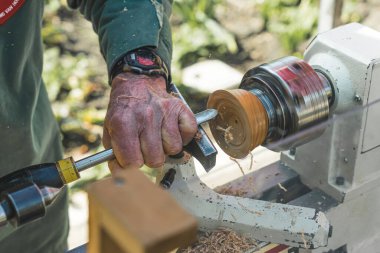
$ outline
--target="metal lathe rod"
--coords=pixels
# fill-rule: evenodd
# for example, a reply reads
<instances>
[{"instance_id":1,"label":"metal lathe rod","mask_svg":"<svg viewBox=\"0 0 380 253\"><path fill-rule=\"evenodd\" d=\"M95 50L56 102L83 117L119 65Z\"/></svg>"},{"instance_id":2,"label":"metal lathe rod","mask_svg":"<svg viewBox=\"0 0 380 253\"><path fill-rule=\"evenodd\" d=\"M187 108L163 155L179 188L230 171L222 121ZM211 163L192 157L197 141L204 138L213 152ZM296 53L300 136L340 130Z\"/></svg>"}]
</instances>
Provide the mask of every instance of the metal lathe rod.
<instances>
[{"instance_id":1,"label":"metal lathe rod","mask_svg":"<svg viewBox=\"0 0 380 253\"><path fill-rule=\"evenodd\" d=\"M82 159L76 162L75 163L78 172L85 170L94 166L113 159L115 158L114 154L112 149L108 149L106 150L105 150L90 156Z\"/></svg>"}]
</instances>

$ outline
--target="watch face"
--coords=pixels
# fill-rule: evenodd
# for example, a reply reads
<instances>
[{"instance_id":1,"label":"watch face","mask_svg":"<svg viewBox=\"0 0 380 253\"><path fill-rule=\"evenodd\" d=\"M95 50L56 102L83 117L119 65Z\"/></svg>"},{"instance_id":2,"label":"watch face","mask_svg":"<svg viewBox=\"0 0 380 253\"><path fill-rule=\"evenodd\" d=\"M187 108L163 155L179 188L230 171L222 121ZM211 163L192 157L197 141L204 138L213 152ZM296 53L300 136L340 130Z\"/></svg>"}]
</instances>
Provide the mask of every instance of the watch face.
<instances>
[{"instance_id":1,"label":"watch face","mask_svg":"<svg viewBox=\"0 0 380 253\"><path fill-rule=\"evenodd\" d=\"M165 64L157 54L148 49L138 49L138 50L127 53L123 58L118 61L112 69L110 75L110 81L119 74L123 72L132 72L138 74L142 74L150 76L160 76L164 77L168 85L170 79L169 72Z\"/></svg>"},{"instance_id":2,"label":"watch face","mask_svg":"<svg viewBox=\"0 0 380 253\"><path fill-rule=\"evenodd\" d=\"M118 65L121 67L118 71L125 72L131 72L139 74L142 74L150 76L159 76L157 75L163 76L168 83L169 77L168 71L165 65L160 58L160 57L153 52L146 50L141 49L133 52L128 53L123 59L122 65Z\"/></svg>"},{"instance_id":3,"label":"watch face","mask_svg":"<svg viewBox=\"0 0 380 253\"><path fill-rule=\"evenodd\" d=\"M133 66L131 67L136 67L144 69L151 69L160 68L160 65L157 58L153 53L146 51L138 51L130 54L127 58L128 65Z\"/></svg>"},{"instance_id":4,"label":"watch face","mask_svg":"<svg viewBox=\"0 0 380 253\"><path fill-rule=\"evenodd\" d=\"M147 66L151 66L156 65L155 61L150 58L141 56L139 55L137 55L136 59L139 64Z\"/></svg>"}]
</instances>

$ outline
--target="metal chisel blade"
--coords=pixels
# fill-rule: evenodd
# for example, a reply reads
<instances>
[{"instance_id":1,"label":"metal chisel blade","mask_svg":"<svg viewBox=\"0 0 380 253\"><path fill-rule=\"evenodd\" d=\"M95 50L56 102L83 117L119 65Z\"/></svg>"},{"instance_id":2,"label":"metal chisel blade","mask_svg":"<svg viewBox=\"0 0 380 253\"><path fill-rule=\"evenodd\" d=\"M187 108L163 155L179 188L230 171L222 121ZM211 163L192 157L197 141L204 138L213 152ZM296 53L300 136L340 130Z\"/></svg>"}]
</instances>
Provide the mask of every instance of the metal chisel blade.
<instances>
[{"instance_id":1,"label":"metal chisel blade","mask_svg":"<svg viewBox=\"0 0 380 253\"><path fill-rule=\"evenodd\" d=\"M203 123L207 122L214 118L218 115L218 111L214 109L207 109L203 111L195 114L196 122L197 120L197 125L199 125Z\"/></svg>"}]
</instances>

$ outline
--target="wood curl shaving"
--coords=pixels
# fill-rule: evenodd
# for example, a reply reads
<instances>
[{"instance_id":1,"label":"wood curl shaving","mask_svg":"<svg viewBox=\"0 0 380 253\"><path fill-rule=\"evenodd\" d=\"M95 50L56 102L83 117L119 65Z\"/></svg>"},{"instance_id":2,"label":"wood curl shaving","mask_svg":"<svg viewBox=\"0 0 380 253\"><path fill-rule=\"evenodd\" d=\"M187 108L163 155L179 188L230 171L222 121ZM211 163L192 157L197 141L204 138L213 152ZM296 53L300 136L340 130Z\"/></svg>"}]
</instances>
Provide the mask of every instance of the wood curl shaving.
<instances>
[{"instance_id":1,"label":"wood curl shaving","mask_svg":"<svg viewBox=\"0 0 380 253\"><path fill-rule=\"evenodd\" d=\"M230 185L226 187L215 188L214 190L218 193L223 195L236 196L241 197L245 196L248 192L248 191L240 189L235 189Z\"/></svg>"},{"instance_id":2,"label":"wood curl shaving","mask_svg":"<svg viewBox=\"0 0 380 253\"><path fill-rule=\"evenodd\" d=\"M223 131L224 133L224 139L227 144L231 143L232 142L234 138L233 139L233 134L231 133L232 127L233 126L229 126L225 129L219 126L217 126L216 129L220 131Z\"/></svg>"},{"instance_id":3,"label":"wood curl shaving","mask_svg":"<svg viewBox=\"0 0 380 253\"><path fill-rule=\"evenodd\" d=\"M197 132L194 137L195 140L198 141L202 139L202 135L200 131L197 131Z\"/></svg>"},{"instance_id":4,"label":"wood curl shaving","mask_svg":"<svg viewBox=\"0 0 380 253\"><path fill-rule=\"evenodd\" d=\"M252 170L253 162L253 154L251 153L249 153L250 157L250 163L248 171L249 169L249 171Z\"/></svg>"},{"instance_id":5,"label":"wood curl shaving","mask_svg":"<svg viewBox=\"0 0 380 253\"><path fill-rule=\"evenodd\" d=\"M287 189L280 183L278 183L278 187L284 191L285 192L287 192Z\"/></svg>"},{"instance_id":6,"label":"wood curl shaving","mask_svg":"<svg viewBox=\"0 0 380 253\"><path fill-rule=\"evenodd\" d=\"M179 94L175 92L170 92L170 95L177 98L180 98Z\"/></svg>"},{"instance_id":7,"label":"wood curl shaving","mask_svg":"<svg viewBox=\"0 0 380 253\"><path fill-rule=\"evenodd\" d=\"M305 237L303 230L301 233L301 238L303 242L305 250L306 249L308 249L308 245L306 240Z\"/></svg>"},{"instance_id":8,"label":"wood curl shaving","mask_svg":"<svg viewBox=\"0 0 380 253\"><path fill-rule=\"evenodd\" d=\"M198 242L189 247L185 249L179 249L176 253L236 253L245 252L249 250L257 249L259 248L257 243L255 240L249 239L239 235L235 232L230 229L226 228L220 228L214 231L203 233L199 236Z\"/></svg>"},{"instance_id":9,"label":"wood curl shaving","mask_svg":"<svg viewBox=\"0 0 380 253\"><path fill-rule=\"evenodd\" d=\"M228 157L231 158L229 159L235 162L238 166L242 174L245 175L244 171L238 160L232 157Z\"/></svg>"}]
</instances>

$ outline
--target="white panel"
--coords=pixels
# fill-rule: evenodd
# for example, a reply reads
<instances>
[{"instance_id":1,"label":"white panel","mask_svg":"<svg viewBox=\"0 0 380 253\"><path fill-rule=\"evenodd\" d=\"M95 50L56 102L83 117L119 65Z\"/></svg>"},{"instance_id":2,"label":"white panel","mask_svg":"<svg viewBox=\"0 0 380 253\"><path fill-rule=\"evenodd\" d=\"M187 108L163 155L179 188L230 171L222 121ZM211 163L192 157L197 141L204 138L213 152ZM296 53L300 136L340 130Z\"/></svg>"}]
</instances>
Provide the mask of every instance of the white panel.
<instances>
[{"instance_id":1,"label":"white panel","mask_svg":"<svg viewBox=\"0 0 380 253\"><path fill-rule=\"evenodd\" d=\"M368 109L366 122L364 132L363 145L362 152L365 152L380 146L380 64L375 62L372 69L372 73L373 74L369 75L370 81L370 86L368 100L369 107Z\"/></svg>"}]
</instances>

